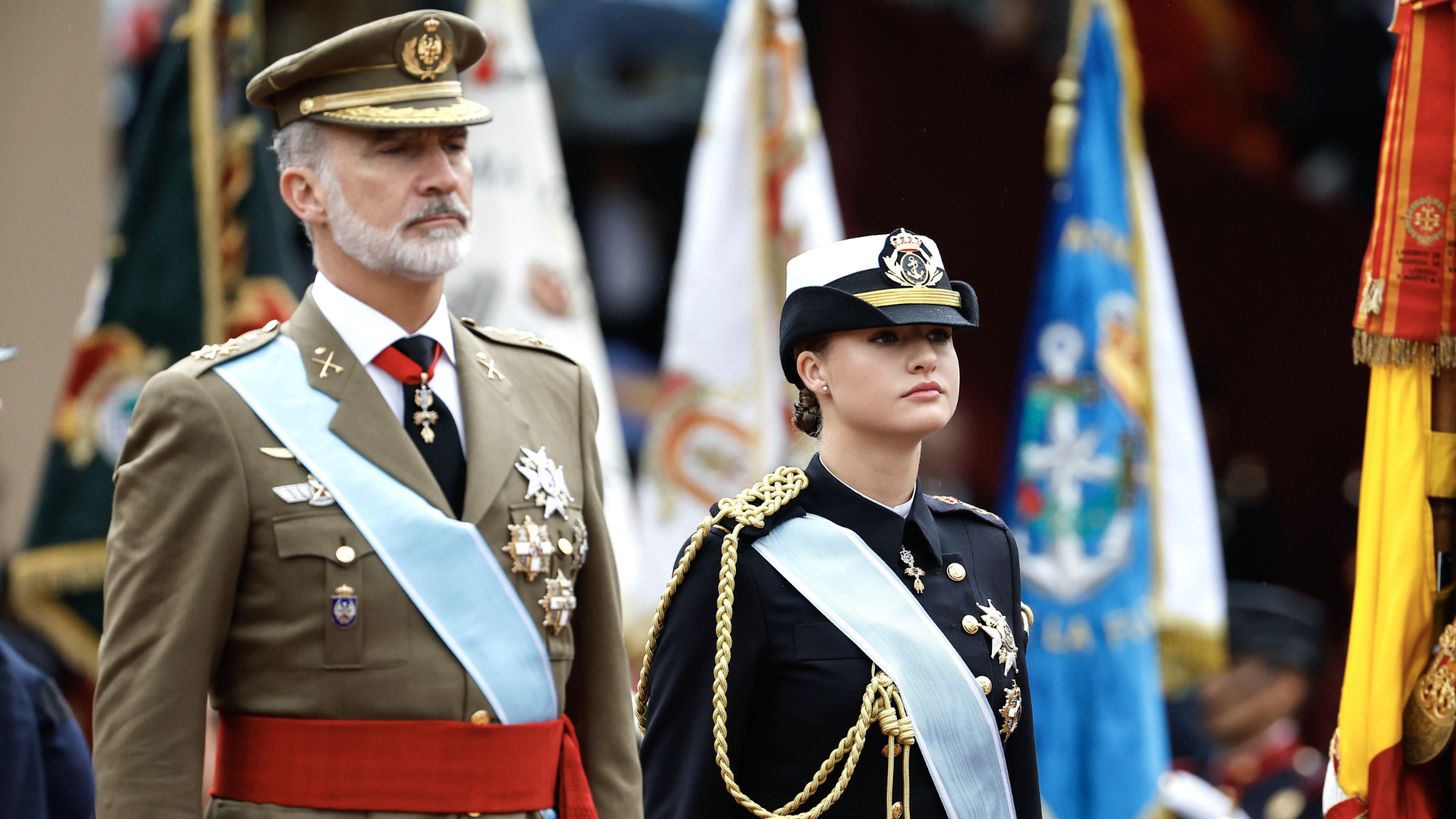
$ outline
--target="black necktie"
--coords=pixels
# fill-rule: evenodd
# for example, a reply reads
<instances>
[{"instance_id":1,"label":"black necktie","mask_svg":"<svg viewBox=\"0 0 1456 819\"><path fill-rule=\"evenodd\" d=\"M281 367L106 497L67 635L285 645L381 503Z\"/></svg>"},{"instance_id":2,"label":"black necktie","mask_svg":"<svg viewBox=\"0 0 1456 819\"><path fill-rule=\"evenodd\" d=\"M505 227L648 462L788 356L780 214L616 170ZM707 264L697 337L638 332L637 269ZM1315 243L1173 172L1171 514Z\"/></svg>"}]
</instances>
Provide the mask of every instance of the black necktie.
<instances>
[{"instance_id":1,"label":"black necktie","mask_svg":"<svg viewBox=\"0 0 1456 819\"><path fill-rule=\"evenodd\" d=\"M459 430L448 407L435 395L427 408L419 407L420 388L409 384L402 384L404 400L404 426L407 434L424 459L444 493L457 518L462 517L466 478L466 466ZM426 336L410 336L396 341L392 346L416 364L422 373L430 371L436 359L438 343ZM436 413L434 418L429 420L428 426L433 432L433 440L427 443L423 434L427 425L416 421L418 413Z\"/></svg>"}]
</instances>

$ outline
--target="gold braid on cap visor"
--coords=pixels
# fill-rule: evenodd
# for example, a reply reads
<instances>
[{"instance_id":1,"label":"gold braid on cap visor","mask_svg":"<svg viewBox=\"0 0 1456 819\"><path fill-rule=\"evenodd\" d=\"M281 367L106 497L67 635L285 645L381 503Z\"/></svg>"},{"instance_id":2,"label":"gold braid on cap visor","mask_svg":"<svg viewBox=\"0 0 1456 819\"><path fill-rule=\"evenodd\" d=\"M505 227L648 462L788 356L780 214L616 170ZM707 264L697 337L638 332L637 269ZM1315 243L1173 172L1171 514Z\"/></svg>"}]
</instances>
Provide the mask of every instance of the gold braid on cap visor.
<instances>
[{"instance_id":1,"label":"gold braid on cap visor","mask_svg":"<svg viewBox=\"0 0 1456 819\"><path fill-rule=\"evenodd\" d=\"M949 306L958 308L962 306L962 297L960 291L922 287L908 287L877 290L853 294L857 297L875 307L911 304L920 304Z\"/></svg>"},{"instance_id":2,"label":"gold braid on cap visor","mask_svg":"<svg viewBox=\"0 0 1456 819\"><path fill-rule=\"evenodd\" d=\"M307 115L351 108L420 100L458 98L462 96L462 87L458 81L430 82L307 97L298 102L300 114Z\"/></svg>"}]
</instances>

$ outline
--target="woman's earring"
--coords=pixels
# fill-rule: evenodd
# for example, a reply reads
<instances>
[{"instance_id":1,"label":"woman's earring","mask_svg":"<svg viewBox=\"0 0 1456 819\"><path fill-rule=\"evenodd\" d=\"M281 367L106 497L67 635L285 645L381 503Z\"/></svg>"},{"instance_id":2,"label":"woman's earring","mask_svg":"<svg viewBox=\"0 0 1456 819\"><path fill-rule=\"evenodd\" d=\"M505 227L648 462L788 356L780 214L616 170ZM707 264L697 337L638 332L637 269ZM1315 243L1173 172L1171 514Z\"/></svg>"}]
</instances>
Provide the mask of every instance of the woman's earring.
<instances>
[{"instance_id":1,"label":"woman's earring","mask_svg":"<svg viewBox=\"0 0 1456 819\"><path fill-rule=\"evenodd\" d=\"M822 386L822 390L827 393L831 390L828 384L825 384Z\"/></svg>"}]
</instances>

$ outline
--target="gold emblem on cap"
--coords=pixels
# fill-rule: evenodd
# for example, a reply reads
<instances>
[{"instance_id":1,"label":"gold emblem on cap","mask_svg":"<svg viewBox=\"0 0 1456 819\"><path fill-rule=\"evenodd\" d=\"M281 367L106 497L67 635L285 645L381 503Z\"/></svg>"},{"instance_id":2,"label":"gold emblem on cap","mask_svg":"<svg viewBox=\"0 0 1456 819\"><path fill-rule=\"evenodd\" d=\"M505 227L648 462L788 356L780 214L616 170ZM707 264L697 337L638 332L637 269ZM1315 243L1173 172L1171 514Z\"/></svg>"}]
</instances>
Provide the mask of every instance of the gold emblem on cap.
<instances>
[{"instance_id":1,"label":"gold emblem on cap","mask_svg":"<svg viewBox=\"0 0 1456 819\"><path fill-rule=\"evenodd\" d=\"M401 57L406 72L415 77L424 81L433 81L440 72L453 61L453 47L451 41L439 34L440 21L432 17L424 22L424 33L410 38L405 42Z\"/></svg>"}]
</instances>

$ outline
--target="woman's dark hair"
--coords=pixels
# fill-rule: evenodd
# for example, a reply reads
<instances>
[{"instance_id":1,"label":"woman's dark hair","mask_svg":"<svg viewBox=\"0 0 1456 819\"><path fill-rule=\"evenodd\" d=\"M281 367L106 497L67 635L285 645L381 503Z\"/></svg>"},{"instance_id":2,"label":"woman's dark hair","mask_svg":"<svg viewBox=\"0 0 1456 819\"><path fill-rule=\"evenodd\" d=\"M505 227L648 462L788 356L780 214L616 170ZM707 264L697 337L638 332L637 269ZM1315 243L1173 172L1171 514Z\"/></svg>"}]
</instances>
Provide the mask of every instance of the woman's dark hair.
<instances>
[{"instance_id":1,"label":"woman's dark hair","mask_svg":"<svg viewBox=\"0 0 1456 819\"><path fill-rule=\"evenodd\" d=\"M822 428L822 416L818 397L806 387L800 386L799 393L794 405L793 414L793 425L808 436L817 438ZM806 351L822 355L828 340L827 335L820 335L805 340L795 345L794 352L795 362L801 353Z\"/></svg>"}]
</instances>

